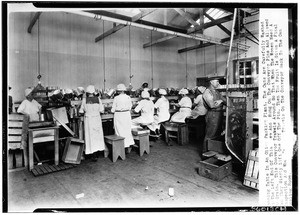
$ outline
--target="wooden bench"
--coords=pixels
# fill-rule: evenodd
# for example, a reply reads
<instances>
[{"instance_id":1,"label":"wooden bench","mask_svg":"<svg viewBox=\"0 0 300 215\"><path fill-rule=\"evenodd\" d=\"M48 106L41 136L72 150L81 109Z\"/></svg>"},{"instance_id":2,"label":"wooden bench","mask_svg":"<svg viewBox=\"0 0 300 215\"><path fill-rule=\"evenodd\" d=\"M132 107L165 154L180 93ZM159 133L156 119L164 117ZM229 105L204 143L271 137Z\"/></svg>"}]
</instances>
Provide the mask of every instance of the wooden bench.
<instances>
[{"instance_id":1,"label":"wooden bench","mask_svg":"<svg viewBox=\"0 0 300 215\"><path fill-rule=\"evenodd\" d=\"M24 116L20 114L12 113L13 114L9 114L8 131L8 148L12 153L12 168L16 168L21 166L24 167L25 165L24 158L26 155L24 156L25 151L22 148L22 138L23 120ZM20 160L18 159L16 159L16 153L20 150L21 152L22 160L22 164L17 163L17 160Z\"/></svg>"},{"instance_id":2,"label":"wooden bench","mask_svg":"<svg viewBox=\"0 0 300 215\"><path fill-rule=\"evenodd\" d=\"M135 128L137 129L132 129L132 134L134 139L138 141L139 147L139 153L141 157L144 153L145 151L148 155L150 152L150 145L149 140L150 130L146 129L145 129Z\"/></svg>"},{"instance_id":3,"label":"wooden bench","mask_svg":"<svg viewBox=\"0 0 300 215\"><path fill-rule=\"evenodd\" d=\"M114 161L115 163L118 158L120 156L122 160L125 160L125 154L124 137L122 137L115 135L107 135L109 136L104 136L105 143L106 143L111 146L112 159L113 163ZM109 156L108 155L108 151L105 151L105 157Z\"/></svg>"},{"instance_id":4,"label":"wooden bench","mask_svg":"<svg viewBox=\"0 0 300 215\"><path fill-rule=\"evenodd\" d=\"M189 142L189 138L188 127L186 123L182 123L166 122L162 124L164 126L165 130L165 140L168 145L170 145L170 138L177 138L177 142L181 145L184 145L188 143Z\"/></svg>"}]
</instances>

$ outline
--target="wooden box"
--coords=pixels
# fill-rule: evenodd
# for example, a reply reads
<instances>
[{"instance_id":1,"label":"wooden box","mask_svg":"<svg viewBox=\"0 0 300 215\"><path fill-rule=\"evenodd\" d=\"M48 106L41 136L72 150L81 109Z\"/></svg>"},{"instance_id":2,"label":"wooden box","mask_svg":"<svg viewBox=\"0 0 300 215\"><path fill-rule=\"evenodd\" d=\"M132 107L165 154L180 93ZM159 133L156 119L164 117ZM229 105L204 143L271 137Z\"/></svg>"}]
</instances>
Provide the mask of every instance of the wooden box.
<instances>
[{"instance_id":1,"label":"wooden box","mask_svg":"<svg viewBox=\"0 0 300 215\"><path fill-rule=\"evenodd\" d=\"M246 186L259 190L259 165L258 150L250 150L248 158L246 170L243 184Z\"/></svg>"},{"instance_id":2,"label":"wooden box","mask_svg":"<svg viewBox=\"0 0 300 215\"><path fill-rule=\"evenodd\" d=\"M232 165L231 161L227 161L229 162L218 160L217 158L213 157L207 159L206 160L200 161L200 166L198 169L198 174L205 177L216 181L220 181L221 180L227 176L231 174L232 170Z\"/></svg>"},{"instance_id":3,"label":"wooden box","mask_svg":"<svg viewBox=\"0 0 300 215\"><path fill-rule=\"evenodd\" d=\"M79 139L68 137L67 140L64 150L63 156L62 157L62 161L66 163L76 164L80 164L82 155L84 148L84 141Z\"/></svg>"}]
</instances>

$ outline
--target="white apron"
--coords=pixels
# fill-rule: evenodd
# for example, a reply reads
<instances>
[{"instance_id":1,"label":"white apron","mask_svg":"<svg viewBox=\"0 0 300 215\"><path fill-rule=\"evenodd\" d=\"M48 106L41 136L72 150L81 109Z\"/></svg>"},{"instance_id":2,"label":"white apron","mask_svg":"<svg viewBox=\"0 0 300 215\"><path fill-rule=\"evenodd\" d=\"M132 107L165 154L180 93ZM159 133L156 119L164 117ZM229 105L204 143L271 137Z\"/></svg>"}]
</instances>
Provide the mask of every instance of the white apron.
<instances>
[{"instance_id":1,"label":"white apron","mask_svg":"<svg viewBox=\"0 0 300 215\"><path fill-rule=\"evenodd\" d=\"M114 115L114 124L115 134L117 135L125 138L124 141L124 145L125 147L129 147L130 145L134 145L134 142L131 131L131 116L130 111L125 111L127 112L115 112Z\"/></svg>"},{"instance_id":2,"label":"white apron","mask_svg":"<svg viewBox=\"0 0 300 215\"><path fill-rule=\"evenodd\" d=\"M95 103L93 104L86 104L85 98L84 100L83 98L81 109L80 107L80 112L85 112L84 120L84 124L85 146L85 154L91 154L97 151L101 151L105 150L104 136L103 133L102 122L100 114L100 112L103 108L101 101L100 100L100 104Z\"/></svg>"},{"instance_id":3,"label":"white apron","mask_svg":"<svg viewBox=\"0 0 300 215\"><path fill-rule=\"evenodd\" d=\"M191 116L191 111L192 103L190 98L186 96L182 98L179 103L178 103L181 108L180 108L178 112L177 112L172 116L170 121L173 122L181 123L185 123L185 118Z\"/></svg>"},{"instance_id":4,"label":"white apron","mask_svg":"<svg viewBox=\"0 0 300 215\"><path fill-rule=\"evenodd\" d=\"M150 130L155 131L157 128L159 131L160 127L160 123L167 121L170 119L169 106L169 102L165 97L161 97L156 101L155 105L154 105L157 110L157 115L154 116L154 122L150 125L148 127Z\"/></svg>"}]
</instances>

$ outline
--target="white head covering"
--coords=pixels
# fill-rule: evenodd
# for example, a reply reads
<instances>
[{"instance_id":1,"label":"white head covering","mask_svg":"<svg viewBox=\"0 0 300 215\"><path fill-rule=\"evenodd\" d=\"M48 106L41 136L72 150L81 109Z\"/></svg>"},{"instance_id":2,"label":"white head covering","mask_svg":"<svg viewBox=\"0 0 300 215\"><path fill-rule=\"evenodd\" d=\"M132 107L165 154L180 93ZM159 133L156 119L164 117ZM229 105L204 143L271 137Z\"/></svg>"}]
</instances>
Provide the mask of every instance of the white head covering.
<instances>
[{"instance_id":1,"label":"white head covering","mask_svg":"<svg viewBox=\"0 0 300 215\"><path fill-rule=\"evenodd\" d=\"M206 89L207 88L203 86L199 86L198 89L202 94L203 94Z\"/></svg>"},{"instance_id":2,"label":"white head covering","mask_svg":"<svg viewBox=\"0 0 300 215\"><path fill-rule=\"evenodd\" d=\"M65 94L70 94L74 92L70 89L66 89L65 92Z\"/></svg>"},{"instance_id":3,"label":"white head covering","mask_svg":"<svg viewBox=\"0 0 300 215\"><path fill-rule=\"evenodd\" d=\"M91 94L95 92L95 87L93 85L89 85L86 89L86 92Z\"/></svg>"},{"instance_id":4,"label":"white head covering","mask_svg":"<svg viewBox=\"0 0 300 215\"><path fill-rule=\"evenodd\" d=\"M188 94L188 90L184 88L182 88L179 92L179 94L185 95Z\"/></svg>"},{"instance_id":5,"label":"white head covering","mask_svg":"<svg viewBox=\"0 0 300 215\"><path fill-rule=\"evenodd\" d=\"M118 84L117 87L117 91L126 91L126 88L124 84Z\"/></svg>"},{"instance_id":6,"label":"white head covering","mask_svg":"<svg viewBox=\"0 0 300 215\"><path fill-rule=\"evenodd\" d=\"M168 94L167 93L165 89L159 89L159 94L164 95Z\"/></svg>"},{"instance_id":7,"label":"white head covering","mask_svg":"<svg viewBox=\"0 0 300 215\"><path fill-rule=\"evenodd\" d=\"M142 90L141 97L144 98L150 98L150 96L149 92L144 90L143 92Z\"/></svg>"},{"instance_id":8,"label":"white head covering","mask_svg":"<svg viewBox=\"0 0 300 215\"><path fill-rule=\"evenodd\" d=\"M77 87L78 96L79 95L80 95L84 93L84 88L82 87Z\"/></svg>"},{"instance_id":9,"label":"white head covering","mask_svg":"<svg viewBox=\"0 0 300 215\"><path fill-rule=\"evenodd\" d=\"M26 89L25 90L25 97L29 95L33 90L34 89L28 88Z\"/></svg>"}]
</instances>

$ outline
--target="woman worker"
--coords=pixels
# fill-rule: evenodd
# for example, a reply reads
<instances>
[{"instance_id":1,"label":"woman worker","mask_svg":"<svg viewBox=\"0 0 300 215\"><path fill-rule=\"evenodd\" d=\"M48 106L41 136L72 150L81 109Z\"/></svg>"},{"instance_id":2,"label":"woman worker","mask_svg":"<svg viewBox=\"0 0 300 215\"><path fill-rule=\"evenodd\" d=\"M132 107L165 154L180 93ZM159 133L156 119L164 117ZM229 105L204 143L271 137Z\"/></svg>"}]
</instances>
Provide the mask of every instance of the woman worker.
<instances>
[{"instance_id":1,"label":"woman worker","mask_svg":"<svg viewBox=\"0 0 300 215\"><path fill-rule=\"evenodd\" d=\"M119 136L124 137L124 144L125 148L129 147L134 144L133 135L132 137L131 128L131 114L132 102L130 97L123 92L127 90L124 84L120 84L118 85L117 86L117 92L119 92L119 95L115 97L113 103L112 107L111 112L114 113L114 126L115 134Z\"/></svg>"},{"instance_id":2,"label":"woman worker","mask_svg":"<svg viewBox=\"0 0 300 215\"><path fill-rule=\"evenodd\" d=\"M136 128L140 126L142 124L147 125L153 123L154 119L154 104L150 99L150 95L148 91L144 90L143 90L141 94L142 99L138 104L134 110L137 113L141 112L141 116L136 118L132 120L132 128Z\"/></svg>"},{"instance_id":3,"label":"woman worker","mask_svg":"<svg viewBox=\"0 0 300 215\"><path fill-rule=\"evenodd\" d=\"M42 105L40 104L35 100L34 99L32 93L33 89L31 88L27 88L25 91L25 95L26 99L23 101L22 102L18 108L17 112L29 116L29 120L30 122L34 121L38 121L40 120L41 110Z\"/></svg>"},{"instance_id":4,"label":"woman worker","mask_svg":"<svg viewBox=\"0 0 300 215\"><path fill-rule=\"evenodd\" d=\"M96 152L106 150L106 147L104 141L104 137L103 133L102 122L100 114L104 112L104 108L100 99L99 98L94 96L95 88L93 85L89 85L86 89L86 98L82 98L82 103L80 108L79 113L84 113L84 125L85 147L85 154L92 154L92 161L97 161L97 156Z\"/></svg>"},{"instance_id":5,"label":"woman worker","mask_svg":"<svg viewBox=\"0 0 300 215\"><path fill-rule=\"evenodd\" d=\"M157 115L154 116L154 122L150 125L148 127L151 131L156 132L157 135L159 135L160 125L163 122L168 121L170 117L169 108L170 107L168 99L165 96L167 93L165 89L159 89L160 98L155 102L154 107L156 110L157 108Z\"/></svg>"},{"instance_id":6,"label":"woman worker","mask_svg":"<svg viewBox=\"0 0 300 215\"><path fill-rule=\"evenodd\" d=\"M206 87L202 86L200 86L196 89L198 90L200 94L195 98L194 103L196 105L192 111L190 117L186 118L186 123L196 126L196 137L197 141L199 141L201 146L200 147L200 154L202 154L203 144L205 133L206 121L205 116L207 112L207 110L205 106L204 107L203 94L206 90Z\"/></svg>"},{"instance_id":7,"label":"woman worker","mask_svg":"<svg viewBox=\"0 0 300 215\"><path fill-rule=\"evenodd\" d=\"M179 95L183 96L182 97L177 105L176 103L175 105L180 107L179 111L174 114L171 118L170 122L184 123L187 116L188 118L191 114L192 101L191 100L187 95L188 94L188 90L183 88L179 91Z\"/></svg>"}]
</instances>

